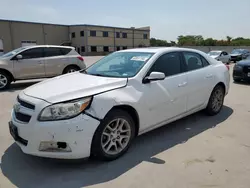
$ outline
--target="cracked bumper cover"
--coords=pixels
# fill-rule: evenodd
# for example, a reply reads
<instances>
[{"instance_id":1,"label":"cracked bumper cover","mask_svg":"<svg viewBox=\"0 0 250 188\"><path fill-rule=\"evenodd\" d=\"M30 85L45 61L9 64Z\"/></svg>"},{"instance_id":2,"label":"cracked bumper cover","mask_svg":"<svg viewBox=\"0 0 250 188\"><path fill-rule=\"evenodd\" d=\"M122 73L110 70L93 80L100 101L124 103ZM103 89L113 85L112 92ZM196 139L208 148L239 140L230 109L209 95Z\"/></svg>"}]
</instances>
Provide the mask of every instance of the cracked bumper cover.
<instances>
[{"instance_id":1,"label":"cracked bumper cover","mask_svg":"<svg viewBox=\"0 0 250 188\"><path fill-rule=\"evenodd\" d=\"M100 122L96 119L85 114L82 114L72 119L68 120L57 121L45 122L35 122L27 124L23 124L17 121L16 122L15 113L12 112L12 116L11 120L13 125L17 127L18 135L22 138L28 141L27 147L18 141L16 142L20 147L24 153L36 156L52 158L67 159L74 159L85 158L90 156L91 145L93 136ZM40 143L45 141L62 142L66 142L71 149L71 152L49 152L39 151Z\"/></svg>"}]
</instances>

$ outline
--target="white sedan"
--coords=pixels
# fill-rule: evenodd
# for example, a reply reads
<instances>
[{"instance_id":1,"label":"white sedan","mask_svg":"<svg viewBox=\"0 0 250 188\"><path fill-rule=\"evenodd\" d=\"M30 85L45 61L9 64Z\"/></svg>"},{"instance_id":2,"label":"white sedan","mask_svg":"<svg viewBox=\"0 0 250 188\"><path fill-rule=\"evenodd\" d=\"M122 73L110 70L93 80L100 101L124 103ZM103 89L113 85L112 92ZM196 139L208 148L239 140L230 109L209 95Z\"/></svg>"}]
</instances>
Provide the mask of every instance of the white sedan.
<instances>
[{"instance_id":1,"label":"white sedan","mask_svg":"<svg viewBox=\"0 0 250 188\"><path fill-rule=\"evenodd\" d=\"M133 140L137 136L204 109L210 115L216 115L221 111L225 95L228 93L230 76L227 66L211 58L206 54L200 51L181 48L140 48L115 52L105 57L85 70L53 78L29 87L20 93L12 111L12 116L9 124L10 132L24 153L44 157L70 159L83 158L93 156L105 160L113 160L121 156L127 151Z\"/></svg>"},{"instance_id":2,"label":"white sedan","mask_svg":"<svg viewBox=\"0 0 250 188\"><path fill-rule=\"evenodd\" d=\"M227 52L223 51L210 51L208 54L209 56L219 61L222 61L224 63L228 63L226 64L230 63L231 59L231 57Z\"/></svg>"}]
</instances>

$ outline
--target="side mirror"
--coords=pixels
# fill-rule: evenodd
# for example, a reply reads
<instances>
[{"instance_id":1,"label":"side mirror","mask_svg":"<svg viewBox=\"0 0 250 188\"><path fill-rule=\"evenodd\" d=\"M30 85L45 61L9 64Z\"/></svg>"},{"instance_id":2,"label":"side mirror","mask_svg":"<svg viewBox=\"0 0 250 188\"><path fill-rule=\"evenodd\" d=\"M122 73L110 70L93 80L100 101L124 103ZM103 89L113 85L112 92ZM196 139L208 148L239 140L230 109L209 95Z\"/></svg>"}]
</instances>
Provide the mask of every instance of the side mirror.
<instances>
[{"instance_id":1,"label":"side mirror","mask_svg":"<svg viewBox=\"0 0 250 188\"><path fill-rule=\"evenodd\" d=\"M22 55L20 55L20 54L16 56L16 59L19 60L23 58Z\"/></svg>"},{"instance_id":2,"label":"side mirror","mask_svg":"<svg viewBox=\"0 0 250 188\"><path fill-rule=\"evenodd\" d=\"M147 78L146 76L143 80L143 83L150 83L151 81L164 80L165 78L165 74L161 72L151 72L151 73Z\"/></svg>"}]
</instances>

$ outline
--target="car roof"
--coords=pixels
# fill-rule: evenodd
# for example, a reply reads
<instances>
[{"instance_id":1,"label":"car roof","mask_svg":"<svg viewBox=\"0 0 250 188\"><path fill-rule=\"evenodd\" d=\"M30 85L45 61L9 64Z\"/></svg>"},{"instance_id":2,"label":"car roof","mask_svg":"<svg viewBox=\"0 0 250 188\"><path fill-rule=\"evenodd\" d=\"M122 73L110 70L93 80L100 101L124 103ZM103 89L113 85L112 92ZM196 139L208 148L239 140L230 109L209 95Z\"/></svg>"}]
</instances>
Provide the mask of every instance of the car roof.
<instances>
[{"instance_id":1,"label":"car roof","mask_svg":"<svg viewBox=\"0 0 250 188\"><path fill-rule=\"evenodd\" d=\"M150 47L146 48L138 48L132 49L122 50L118 52L139 52L154 53L168 52L181 51L190 51L194 52L201 53L201 51L189 48L185 48L173 47Z\"/></svg>"},{"instance_id":2,"label":"car roof","mask_svg":"<svg viewBox=\"0 0 250 188\"><path fill-rule=\"evenodd\" d=\"M75 49L75 48L70 46L66 46L52 45L35 45L31 46L27 46L24 48L30 49L28 48L32 48L45 47L53 47L66 48Z\"/></svg>"},{"instance_id":3,"label":"car roof","mask_svg":"<svg viewBox=\"0 0 250 188\"><path fill-rule=\"evenodd\" d=\"M211 50L213 51L209 51L212 52L223 52L223 50Z\"/></svg>"}]
</instances>

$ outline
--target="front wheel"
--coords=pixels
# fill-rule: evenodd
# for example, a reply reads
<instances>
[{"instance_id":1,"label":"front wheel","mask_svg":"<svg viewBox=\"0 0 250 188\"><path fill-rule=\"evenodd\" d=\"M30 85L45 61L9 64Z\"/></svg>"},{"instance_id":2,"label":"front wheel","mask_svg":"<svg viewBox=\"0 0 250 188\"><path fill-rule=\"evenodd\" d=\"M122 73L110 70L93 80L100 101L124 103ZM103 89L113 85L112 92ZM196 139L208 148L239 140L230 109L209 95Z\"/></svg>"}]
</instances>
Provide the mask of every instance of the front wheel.
<instances>
[{"instance_id":1,"label":"front wheel","mask_svg":"<svg viewBox=\"0 0 250 188\"><path fill-rule=\"evenodd\" d=\"M11 80L9 76L9 75L2 71L0 71L0 90L2 90L6 89L10 86Z\"/></svg>"},{"instance_id":2,"label":"front wheel","mask_svg":"<svg viewBox=\"0 0 250 188\"><path fill-rule=\"evenodd\" d=\"M135 136L135 125L133 120L129 114L125 111L124 110L116 109L108 113L108 114L95 132L92 143L91 152L92 156L97 157L98 159L111 161L116 159L124 154L128 149L131 144L132 141Z\"/></svg>"},{"instance_id":3,"label":"front wheel","mask_svg":"<svg viewBox=\"0 0 250 188\"><path fill-rule=\"evenodd\" d=\"M225 94L225 90L224 89L221 85L217 85L213 90L210 97L206 110L207 114L212 116L218 114L221 110L223 106Z\"/></svg>"}]
</instances>

